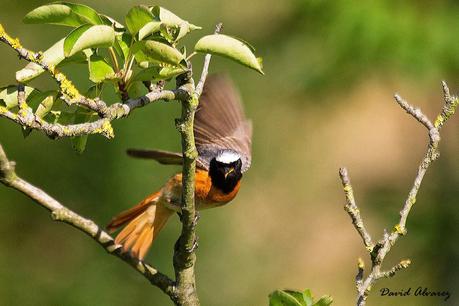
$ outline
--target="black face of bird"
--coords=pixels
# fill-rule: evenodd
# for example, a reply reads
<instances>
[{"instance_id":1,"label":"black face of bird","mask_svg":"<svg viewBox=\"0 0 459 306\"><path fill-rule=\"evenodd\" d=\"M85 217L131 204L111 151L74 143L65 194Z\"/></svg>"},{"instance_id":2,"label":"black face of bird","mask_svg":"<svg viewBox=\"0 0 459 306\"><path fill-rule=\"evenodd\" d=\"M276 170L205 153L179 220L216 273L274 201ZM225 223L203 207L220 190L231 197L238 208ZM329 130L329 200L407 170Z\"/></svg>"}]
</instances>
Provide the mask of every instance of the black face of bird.
<instances>
[{"instance_id":1,"label":"black face of bird","mask_svg":"<svg viewBox=\"0 0 459 306\"><path fill-rule=\"evenodd\" d=\"M221 190L225 193L229 193L234 190L235 187L239 181L242 177L242 171L241 173L242 166L242 162L240 157L233 161L225 159L218 158L222 156L218 156L212 159L210 163L209 172L213 185Z\"/></svg>"}]
</instances>

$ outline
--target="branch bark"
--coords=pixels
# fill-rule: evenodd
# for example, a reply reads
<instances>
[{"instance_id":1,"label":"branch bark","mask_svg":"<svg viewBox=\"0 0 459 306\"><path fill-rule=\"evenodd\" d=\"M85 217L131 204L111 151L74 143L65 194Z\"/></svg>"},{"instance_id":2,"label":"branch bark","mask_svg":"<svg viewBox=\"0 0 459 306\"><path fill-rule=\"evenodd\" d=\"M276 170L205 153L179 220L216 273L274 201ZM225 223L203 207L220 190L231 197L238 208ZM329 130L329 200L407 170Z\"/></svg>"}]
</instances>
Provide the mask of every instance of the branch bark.
<instances>
[{"instance_id":1,"label":"branch bark","mask_svg":"<svg viewBox=\"0 0 459 306\"><path fill-rule=\"evenodd\" d=\"M89 236L110 254L121 259L132 267L141 274L152 284L159 288L168 295L172 294L174 290L174 282L167 276L148 264L143 262L139 262L134 258L125 253L121 253L121 245L116 245L113 238L92 220L83 217L66 207L42 190L29 183L17 175L15 169L15 163L9 160L3 148L0 143L0 182L7 186L19 191L49 211L53 220L63 222L68 224L79 230Z\"/></svg>"},{"instance_id":2,"label":"branch bark","mask_svg":"<svg viewBox=\"0 0 459 306\"><path fill-rule=\"evenodd\" d=\"M438 146L440 139L439 131L449 118L454 114L459 103L459 99L450 95L449 89L445 82L442 82L445 103L440 113L437 117L434 124L423 114L421 110L412 106L398 95L395 95L396 102L409 114L427 128L429 137L429 143L424 157L421 161L413 184L401 210L399 222L395 225L389 234L385 229L383 238L373 245L370 235L364 225L358 208L355 202L348 172L346 168L341 168L339 172L346 198L346 202L345 209L351 217L352 223L362 239L371 259L371 267L367 277L363 280L364 266L363 260L359 259L358 270L356 278L357 296L357 306L364 306L372 286L378 280L385 277L391 277L395 275L397 271L407 268L412 262L408 259L401 260L399 264L386 271L382 270L383 261L399 238L407 233L406 225L409 214L416 201L416 197L425 174L431 163L439 157Z\"/></svg>"}]
</instances>

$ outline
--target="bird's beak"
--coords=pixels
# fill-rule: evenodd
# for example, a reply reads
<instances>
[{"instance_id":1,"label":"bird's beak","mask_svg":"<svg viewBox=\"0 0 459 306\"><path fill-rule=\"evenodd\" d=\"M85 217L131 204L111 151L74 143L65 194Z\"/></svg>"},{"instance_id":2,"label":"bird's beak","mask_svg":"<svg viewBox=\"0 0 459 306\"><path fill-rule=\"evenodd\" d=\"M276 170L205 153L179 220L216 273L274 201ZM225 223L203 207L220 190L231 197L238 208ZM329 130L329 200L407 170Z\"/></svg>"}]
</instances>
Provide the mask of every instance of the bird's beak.
<instances>
[{"instance_id":1,"label":"bird's beak","mask_svg":"<svg viewBox=\"0 0 459 306\"><path fill-rule=\"evenodd\" d=\"M224 176L225 178L226 179L228 175L235 171L235 170L233 167L231 168L226 172Z\"/></svg>"}]
</instances>

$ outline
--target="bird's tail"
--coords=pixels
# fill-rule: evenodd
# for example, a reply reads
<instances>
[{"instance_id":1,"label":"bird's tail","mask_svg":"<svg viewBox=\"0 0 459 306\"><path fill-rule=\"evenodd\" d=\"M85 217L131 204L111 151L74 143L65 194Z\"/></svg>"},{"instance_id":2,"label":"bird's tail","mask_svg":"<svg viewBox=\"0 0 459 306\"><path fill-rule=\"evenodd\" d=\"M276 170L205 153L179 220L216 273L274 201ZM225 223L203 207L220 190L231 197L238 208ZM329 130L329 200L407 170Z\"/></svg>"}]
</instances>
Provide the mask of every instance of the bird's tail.
<instances>
[{"instance_id":1,"label":"bird's tail","mask_svg":"<svg viewBox=\"0 0 459 306\"><path fill-rule=\"evenodd\" d=\"M131 252L132 256L142 260L160 231L174 211L167 208L159 201L160 194L159 192L149 196L137 205L130 209L121 213L113 218L111 222L107 226L108 231L113 231L122 226L127 224L119 234L115 237L115 243L123 245L123 252Z\"/></svg>"}]
</instances>

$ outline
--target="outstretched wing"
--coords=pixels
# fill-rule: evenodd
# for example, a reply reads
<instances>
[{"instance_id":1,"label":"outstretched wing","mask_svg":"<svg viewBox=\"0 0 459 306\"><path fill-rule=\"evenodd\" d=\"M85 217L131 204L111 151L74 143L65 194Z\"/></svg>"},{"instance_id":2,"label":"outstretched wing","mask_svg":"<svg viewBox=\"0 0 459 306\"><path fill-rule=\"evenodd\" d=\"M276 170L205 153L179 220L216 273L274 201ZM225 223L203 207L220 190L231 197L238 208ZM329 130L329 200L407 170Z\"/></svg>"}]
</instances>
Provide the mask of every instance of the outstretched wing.
<instances>
[{"instance_id":1,"label":"outstretched wing","mask_svg":"<svg viewBox=\"0 0 459 306\"><path fill-rule=\"evenodd\" d=\"M132 157L138 158L149 159L153 159L162 164L173 164L178 165L183 164L182 154L175 152L166 151L160 150L138 149L128 149L127 154Z\"/></svg>"},{"instance_id":2,"label":"outstretched wing","mask_svg":"<svg viewBox=\"0 0 459 306\"><path fill-rule=\"evenodd\" d=\"M242 159L242 172L246 171L250 167L251 161L251 145L252 129L251 122L247 120L244 114L240 97L231 80L227 77L223 75L213 75L208 77L200 101L195 117L194 131L196 144L199 154L199 161L208 168L211 159L217 155L219 151L231 149L240 154Z\"/></svg>"},{"instance_id":3,"label":"outstretched wing","mask_svg":"<svg viewBox=\"0 0 459 306\"><path fill-rule=\"evenodd\" d=\"M251 161L251 148L252 126L250 121L246 119L243 110L240 97L232 82L228 77L221 75L208 76L199 105L195 115L194 132L196 145L199 155L197 162L197 167L208 170L211 159L217 156L220 150L234 150L241 156L242 162L242 172L244 172L250 167ZM181 153L158 150L128 149L127 154L137 158L153 159L162 164L183 164L183 158Z\"/></svg>"},{"instance_id":4,"label":"outstretched wing","mask_svg":"<svg viewBox=\"0 0 459 306\"><path fill-rule=\"evenodd\" d=\"M155 160L161 164L170 165L183 165L183 157L181 153L161 150L147 149L128 149L127 152L128 155L135 158L150 159ZM208 170L208 165L203 165L199 159L197 161L197 167L203 169Z\"/></svg>"}]
</instances>

